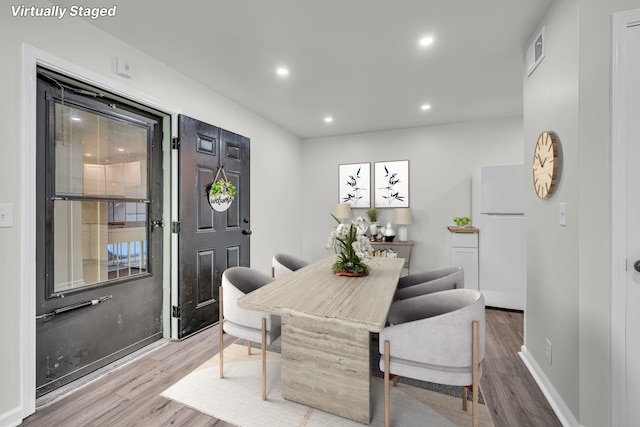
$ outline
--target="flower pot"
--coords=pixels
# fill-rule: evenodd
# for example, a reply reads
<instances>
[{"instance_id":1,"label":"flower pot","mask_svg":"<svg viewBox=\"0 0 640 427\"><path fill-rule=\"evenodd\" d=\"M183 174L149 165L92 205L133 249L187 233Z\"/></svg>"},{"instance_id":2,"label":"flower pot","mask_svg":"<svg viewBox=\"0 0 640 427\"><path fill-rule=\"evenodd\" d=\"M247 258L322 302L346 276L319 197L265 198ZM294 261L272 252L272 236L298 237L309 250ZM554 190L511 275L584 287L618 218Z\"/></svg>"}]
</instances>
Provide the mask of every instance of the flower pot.
<instances>
[{"instance_id":1,"label":"flower pot","mask_svg":"<svg viewBox=\"0 0 640 427\"><path fill-rule=\"evenodd\" d=\"M361 272L343 271L334 271L334 274L338 276L355 277L363 277L368 275L369 273L366 271Z\"/></svg>"}]
</instances>

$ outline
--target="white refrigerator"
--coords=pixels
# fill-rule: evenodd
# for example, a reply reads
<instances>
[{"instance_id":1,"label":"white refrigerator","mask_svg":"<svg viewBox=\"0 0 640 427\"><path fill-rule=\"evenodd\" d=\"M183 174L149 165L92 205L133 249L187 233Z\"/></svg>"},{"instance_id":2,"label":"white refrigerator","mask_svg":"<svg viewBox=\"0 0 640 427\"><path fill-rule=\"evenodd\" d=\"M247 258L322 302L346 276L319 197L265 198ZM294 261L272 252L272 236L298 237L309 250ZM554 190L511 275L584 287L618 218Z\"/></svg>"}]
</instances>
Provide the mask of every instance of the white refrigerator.
<instances>
[{"instance_id":1,"label":"white refrigerator","mask_svg":"<svg viewBox=\"0 0 640 427\"><path fill-rule=\"evenodd\" d=\"M479 229L479 243L478 247L479 265L479 290L484 294L486 306L520 310L524 309L525 258L524 217L524 202L523 195L524 169L523 165L507 165L482 167L475 171L472 177L472 224Z\"/></svg>"}]
</instances>

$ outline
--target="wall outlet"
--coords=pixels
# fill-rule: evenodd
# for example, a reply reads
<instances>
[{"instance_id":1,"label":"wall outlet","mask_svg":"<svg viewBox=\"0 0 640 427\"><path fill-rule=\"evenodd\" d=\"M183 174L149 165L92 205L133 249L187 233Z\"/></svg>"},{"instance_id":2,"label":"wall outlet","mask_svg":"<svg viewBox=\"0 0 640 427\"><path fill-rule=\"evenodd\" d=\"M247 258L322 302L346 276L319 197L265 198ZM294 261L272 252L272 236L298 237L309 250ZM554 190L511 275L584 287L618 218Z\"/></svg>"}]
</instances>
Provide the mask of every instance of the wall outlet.
<instances>
[{"instance_id":1,"label":"wall outlet","mask_svg":"<svg viewBox=\"0 0 640 427\"><path fill-rule=\"evenodd\" d=\"M545 354L547 361L549 365L552 365L552 344L549 339L545 338L546 345L545 348Z\"/></svg>"}]
</instances>

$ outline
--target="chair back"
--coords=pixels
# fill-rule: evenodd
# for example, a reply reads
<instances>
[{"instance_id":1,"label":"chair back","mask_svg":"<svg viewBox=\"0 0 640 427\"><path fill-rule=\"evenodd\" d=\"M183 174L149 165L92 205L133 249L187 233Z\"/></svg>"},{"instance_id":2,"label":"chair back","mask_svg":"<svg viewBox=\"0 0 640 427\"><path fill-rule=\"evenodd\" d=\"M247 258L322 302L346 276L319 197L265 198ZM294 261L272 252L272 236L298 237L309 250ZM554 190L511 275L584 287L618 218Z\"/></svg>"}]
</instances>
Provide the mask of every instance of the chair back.
<instances>
[{"instance_id":1,"label":"chair back","mask_svg":"<svg viewBox=\"0 0 640 427\"><path fill-rule=\"evenodd\" d=\"M462 267L456 266L446 266L425 272L412 274L399 279L396 294L396 299L405 299L430 293L464 287L464 271Z\"/></svg>"},{"instance_id":2,"label":"chair back","mask_svg":"<svg viewBox=\"0 0 640 427\"><path fill-rule=\"evenodd\" d=\"M278 253L273 256L272 263L272 276L275 278L280 278L285 276L309 264L306 260L290 255L281 253Z\"/></svg>"},{"instance_id":3,"label":"chair back","mask_svg":"<svg viewBox=\"0 0 640 427\"><path fill-rule=\"evenodd\" d=\"M446 367L453 370L471 370L472 346L472 322L477 320L479 325L478 360L483 361L485 345L485 303L483 295L478 291L470 289L457 289L433 293L395 302L390 309L389 322L392 326L384 329L392 330L397 328L399 333L406 334L407 339L396 341L392 347L391 356L426 365Z\"/></svg>"},{"instance_id":4,"label":"chair back","mask_svg":"<svg viewBox=\"0 0 640 427\"><path fill-rule=\"evenodd\" d=\"M261 318L267 317L267 330L272 330L272 316L259 312L240 308L237 304L237 299L273 281L273 278L262 272L251 268L238 266L229 268L225 270L222 277L223 297L222 303L224 320L240 326L256 329L261 329Z\"/></svg>"}]
</instances>

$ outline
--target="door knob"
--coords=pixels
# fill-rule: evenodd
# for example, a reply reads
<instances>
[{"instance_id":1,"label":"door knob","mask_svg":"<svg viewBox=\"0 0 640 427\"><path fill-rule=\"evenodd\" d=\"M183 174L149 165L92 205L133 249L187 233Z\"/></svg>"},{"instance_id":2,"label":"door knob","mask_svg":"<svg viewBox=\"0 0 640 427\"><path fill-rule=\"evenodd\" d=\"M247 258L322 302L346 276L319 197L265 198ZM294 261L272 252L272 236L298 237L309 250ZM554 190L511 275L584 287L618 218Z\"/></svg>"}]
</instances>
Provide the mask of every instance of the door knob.
<instances>
[{"instance_id":1,"label":"door knob","mask_svg":"<svg viewBox=\"0 0 640 427\"><path fill-rule=\"evenodd\" d=\"M242 234L247 235L251 235L252 233L253 232L249 229L243 229L242 232Z\"/></svg>"},{"instance_id":2,"label":"door knob","mask_svg":"<svg viewBox=\"0 0 640 427\"><path fill-rule=\"evenodd\" d=\"M636 261L635 262L633 266L634 268L637 272L640 272L640 260L638 260Z\"/></svg>"}]
</instances>

